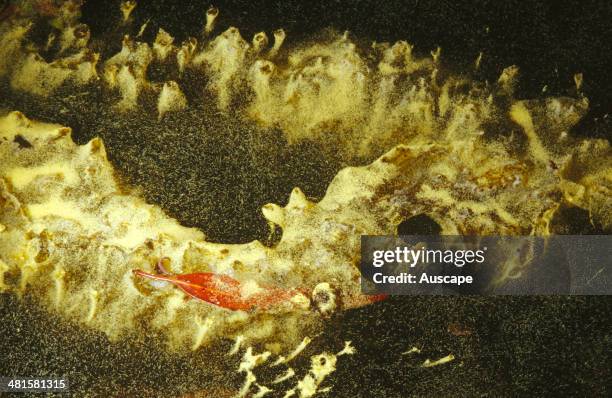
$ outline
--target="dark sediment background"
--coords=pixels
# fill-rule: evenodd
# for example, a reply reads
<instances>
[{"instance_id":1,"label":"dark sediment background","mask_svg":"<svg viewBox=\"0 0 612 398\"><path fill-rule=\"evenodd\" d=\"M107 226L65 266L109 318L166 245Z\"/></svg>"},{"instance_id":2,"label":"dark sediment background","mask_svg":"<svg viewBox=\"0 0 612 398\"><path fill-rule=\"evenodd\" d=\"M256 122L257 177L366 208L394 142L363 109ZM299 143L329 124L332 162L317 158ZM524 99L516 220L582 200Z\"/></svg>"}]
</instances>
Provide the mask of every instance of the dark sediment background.
<instances>
[{"instance_id":1,"label":"dark sediment background","mask_svg":"<svg viewBox=\"0 0 612 398\"><path fill-rule=\"evenodd\" d=\"M335 352L341 348L344 340L352 340L358 351L356 355L340 357L336 371L324 385L334 386L328 397L375 397L438 396L459 397L610 396L609 352L612 341L609 316L612 311L612 301L606 297L560 297L396 297L369 307L349 312L331 321L304 354L312 355L324 350ZM241 386L242 376L227 369L237 369L239 358L225 356L232 343L223 341L213 350L204 349L190 354L168 354L154 337L110 343L103 334L86 332L77 326L62 322L33 305L22 305L15 297L4 295L0 301L2 320L0 327L0 373L7 375L63 375L71 381L71 396L118 397L165 397L204 390L203 397L232 397ZM425 359L438 359L451 353L457 358L449 364L430 368L419 367ZM307 355L301 355L295 364L296 372L303 372L308 368ZM419 347L422 353L401 355L413 346ZM262 381L272 380L274 375L258 374Z\"/></svg>"},{"instance_id":2,"label":"dark sediment background","mask_svg":"<svg viewBox=\"0 0 612 398\"><path fill-rule=\"evenodd\" d=\"M344 340L352 340L359 351L354 357L341 357L329 396L345 397L464 396L609 396L612 373L607 357L612 348L612 299L608 297L399 297L333 318L308 354L341 349ZM127 188L138 189L149 202L157 204L183 224L200 228L215 242L244 242L254 239L273 240L259 210L267 202L285 203L292 188L299 185L309 197L320 198L334 175L346 163L332 143L306 142L296 146L288 145L279 131L263 130L230 115L216 114L204 98L184 111L168 115L158 123L153 104L144 99L141 111L120 118L110 107L116 99L103 97L94 86L77 95L66 86L65 93L45 102L23 95L0 96L0 108L20 109L29 117L71 126L75 140L81 144L96 136L103 137L110 159ZM572 133L592 137L610 137L611 81L609 70L611 6L604 2L464 2L414 1L397 2L358 1L317 3L292 1L267 2L234 1L214 4L221 9L218 27L237 26L247 39L260 30L287 29L289 42L305 39L327 27L351 31L356 37L381 41L407 39L423 54L440 45L446 62L461 71L483 50L482 79L495 80L504 67L516 63L522 70L517 96L524 98L540 97L542 86L548 85L546 96L571 94L573 73L583 72L592 110ZM230 344L221 342L219 351L201 351L187 355L170 355L155 338L110 344L103 335L86 332L58 321L28 301L23 305L11 295L0 297L0 375L69 375L74 396L167 396L205 389L209 397L234 393L243 380L215 363ZM179 40L199 32L208 2L141 1L134 14L136 27L151 16L150 36L162 26ZM113 34L109 2L86 2L82 20L91 26L94 38ZM559 233L602 233L590 226L584 213L567 210L559 224ZM457 358L450 364L427 369L419 367L426 358L436 359L451 353ZM427 228L427 220L403 224L404 232L419 232ZM192 80L190 95L202 96L204 81ZM400 355L414 345L422 349L421 354ZM236 369L237 358L227 366Z\"/></svg>"}]
</instances>

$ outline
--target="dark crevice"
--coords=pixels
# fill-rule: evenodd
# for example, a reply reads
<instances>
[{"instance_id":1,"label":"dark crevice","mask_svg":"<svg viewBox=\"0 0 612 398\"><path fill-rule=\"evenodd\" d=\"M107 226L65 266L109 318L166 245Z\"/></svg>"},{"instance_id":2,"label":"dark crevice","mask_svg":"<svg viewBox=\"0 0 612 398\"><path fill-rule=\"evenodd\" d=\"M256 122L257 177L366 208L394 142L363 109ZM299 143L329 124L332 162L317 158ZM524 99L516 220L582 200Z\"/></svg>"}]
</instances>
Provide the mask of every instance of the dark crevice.
<instances>
[{"instance_id":1,"label":"dark crevice","mask_svg":"<svg viewBox=\"0 0 612 398\"><path fill-rule=\"evenodd\" d=\"M19 134L15 136L14 141L14 142L18 144L19 148L23 149L26 148L32 148L32 144L26 139L21 135Z\"/></svg>"},{"instance_id":2,"label":"dark crevice","mask_svg":"<svg viewBox=\"0 0 612 398\"><path fill-rule=\"evenodd\" d=\"M398 225L397 230L397 235L439 235L442 229L440 225L430 217L424 214L420 214L409 218L403 221Z\"/></svg>"}]
</instances>

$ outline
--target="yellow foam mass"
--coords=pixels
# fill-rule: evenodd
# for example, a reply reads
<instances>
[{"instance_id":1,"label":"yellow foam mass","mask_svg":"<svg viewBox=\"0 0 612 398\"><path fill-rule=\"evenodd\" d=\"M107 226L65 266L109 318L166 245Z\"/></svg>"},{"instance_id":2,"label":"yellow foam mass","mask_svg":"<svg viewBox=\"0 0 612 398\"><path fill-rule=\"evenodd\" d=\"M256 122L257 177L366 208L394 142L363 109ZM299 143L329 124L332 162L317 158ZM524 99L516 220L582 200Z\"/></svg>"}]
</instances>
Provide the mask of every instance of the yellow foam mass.
<instances>
[{"instance_id":1,"label":"yellow foam mass","mask_svg":"<svg viewBox=\"0 0 612 398\"><path fill-rule=\"evenodd\" d=\"M70 54L48 62L36 53L42 49L27 40L28 21L2 25L0 40L0 76L9 80L11 89L43 98L55 95L61 85L99 84L106 94L118 94L117 117L129 117L143 95L155 95L157 107L151 120L187 108L192 102L176 82L148 82L148 67L159 62L206 77L206 91L221 112L235 112L249 122L280 129L291 143L309 139L332 141L348 154L348 161L371 159L368 165L343 168L334 178L320 202L310 201L298 187L293 190L285 207L267 203L261 211L270 224L282 227L282 238L273 248L257 242L235 245L206 242L204 231L185 227L138 196L120 191L102 141L97 138L82 146L74 144L68 127L36 122L15 111L0 117L0 288L20 294L30 292L50 310L115 339L134 333L155 331L165 336L173 349L197 349L217 339L242 336L249 341L297 343L322 319L305 296L267 311L234 312L188 297L173 286L135 279L132 269L154 272L157 260L167 256L171 273L210 272L226 274L244 283L245 294L270 285L309 291L322 286L337 292L338 300L327 307L343 309L361 302L358 266L361 235L394 234L401 220L423 213L439 223L443 234L511 235L550 234L551 221L562 206L580 207L605 229L612 227L612 156L608 141L573 137L567 132L587 112L588 102L583 96L517 101L513 96L518 67L505 68L496 84L485 84L471 79L438 73L443 67L439 49L424 59L415 55L409 42L374 43L371 48L361 49L346 35L334 35L288 48L283 30L276 31L271 49L266 36L258 34L249 43L235 27L209 38L219 10L210 8L201 42L194 39L176 46L169 33L161 31L154 45L126 36L118 53L100 63L85 41ZM323 357L297 390L313 391L334 364L332 358ZM133 2L124 2L124 20L129 20ZM499 131L487 135L486 124L494 121ZM16 140L21 135L32 147L21 148ZM508 99L510 106L498 105L496 95ZM517 268L505 268L506 278L516 274Z\"/></svg>"}]
</instances>

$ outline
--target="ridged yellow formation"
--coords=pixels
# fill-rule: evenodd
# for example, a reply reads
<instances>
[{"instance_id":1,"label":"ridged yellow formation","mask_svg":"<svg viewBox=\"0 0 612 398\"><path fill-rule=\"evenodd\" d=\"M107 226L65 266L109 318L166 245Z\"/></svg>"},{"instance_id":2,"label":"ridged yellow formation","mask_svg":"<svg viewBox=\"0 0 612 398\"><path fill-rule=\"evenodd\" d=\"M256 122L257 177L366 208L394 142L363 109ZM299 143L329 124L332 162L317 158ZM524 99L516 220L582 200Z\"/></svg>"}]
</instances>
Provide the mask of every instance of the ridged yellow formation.
<instances>
[{"instance_id":1,"label":"ridged yellow formation","mask_svg":"<svg viewBox=\"0 0 612 398\"><path fill-rule=\"evenodd\" d=\"M230 312L195 300L185 300L183 293L171 287L155 289L133 278L131 270L137 268L151 269L160 256L170 257L172 272L223 272L245 282L311 288L324 281L340 289L345 303L359 302L358 270L359 242L361 234L392 234L398 221L414 213L426 213L441 224L444 233L481 233L490 234L547 233L547 222L565 196L571 195L573 204L586 205L597 219L609 225L610 195L606 194L609 173L600 168L573 181L549 170L546 165L535 161L529 166L514 159L497 144L475 141L470 145L479 147L461 163L451 162L467 149L431 143L398 146L367 167L348 167L338 174L319 203L310 202L298 188L293 191L286 206L265 205L264 216L284 229L281 241L272 249L255 242L241 245L207 244L202 232L182 226L137 197L120 192L101 141L97 138L80 147L71 142L69 128L33 122L17 111L0 119L0 181L1 209L0 256L5 284L18 293L29 289L42 297L50 308L77 319L116 338L141 324L138 320L146 315L151 327L167 333L174 344L198 348L207 340L238 330L249 338L262 339L288 332L288 327L315 315L312 310L287 306L265 313ZM585 149L609 151L604 142L586 141L572 152L564 155L566 168L579 161L587 163ZM32 148L19 149L13 138L18 134L32 144ZM472 184L476 198L465 198L465 184ZM529 181L519 179L521 167L529 168ZM507 176L508 170L518 170L516 175ZM446 176L437 170L448 170Z\"/></svg>"},{"instance_id":2,"label":"ridged yellow formation","mask_svg":"<svg viewBox=\"0 0 612 398\"><path fill-rule=\"evenodd\" d=\"M173 347L197 349L215 338L240 335L249 340L302 340L305 327L320 318L304 296L271 311L232 312L189 298L174 287L134 280L132 269L152 270L159 259L168 256L172 273L211 272L227 274L243 282L250 292L264 285L325 290L346 307L365 302L359 291L359 247L361 234L393 234L401 220L424 213L440 224L443 234L549 235L551 221L562 205L583 208L604 228L612 227L612 158L608 141L572 138L568 133L589 107L585 97L517 101L512 98L518 68L505 68L496 84L487 85L459 77L439 78L441 50L424 59L414 56L410 43L374 43L366 55L345 35L295 48L285 46L285 31L277 30L270 49L266 34L257 34L250 45L235 27L209 39L219 10L212 8L207 12L202 43L193 38L176 47L172 36L161 29L153 45L125 36L120 53L100 62L84 40L70 44L60 58L47 63L25 39L31 24L25 19L0 26L0 78L9 80L12 89L47 98L62 85L102 84L108 92L119 92L118 111L129 112L139 106L139 96L152 92L158 97L156 119L185 108L188 102L178 82L147 82L147 69L155 62L174 63L179 73L189 71L207 76L207 90L223 113L232 110L235 102L245 118L283 131L292 143L303 139L334 140L349 153L385 153L369 165L340 170L319 202L310 201L298 187L293 190L285 207L270 203L262 208L265 219L283 230L281 241L271 249L256 241L235 246L206 242L204 232L183 226L140 198L119 188L100 138L78 147L72 140L67 127L31 121L18 111L0 117L0 289L37 295L50 309L114 338L151 328L167 335ZM66 15L57 22L60 30L75 29L74 15ZM125 1L121 10L127 24L135 2ZM495 121L500 129L493 134L485 134L484 124ZM316 303L321 312L337 308L335 303ZM32 145L22 148L16 140L19 136ZM500 107L495 98L503 98L512 105ZM315 377L303 382L318 385ZM579 90L583 77L575 79Z\"/></svg>"}]
</instances>

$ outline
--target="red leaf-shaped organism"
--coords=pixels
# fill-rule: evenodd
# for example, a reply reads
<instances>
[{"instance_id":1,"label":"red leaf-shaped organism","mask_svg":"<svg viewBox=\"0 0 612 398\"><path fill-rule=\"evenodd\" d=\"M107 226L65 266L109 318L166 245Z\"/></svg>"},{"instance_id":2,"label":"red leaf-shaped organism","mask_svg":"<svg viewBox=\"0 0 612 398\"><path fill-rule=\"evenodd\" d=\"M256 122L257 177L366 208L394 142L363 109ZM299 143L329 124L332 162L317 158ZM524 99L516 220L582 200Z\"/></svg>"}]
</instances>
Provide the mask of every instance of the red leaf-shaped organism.
<instances>
[{"instance_id":1,"label":"red leaf-shaped organism","mask_svg":"<svg viewBox=\"0 0 612 398\"><path fill-rule=\"evenodd\" d=\"M171 275L167 274L152 274L139 270L133 270L135 275L152 279L167 281L173 283L186 293L193 297L230 310L248 310L254 308L266 308L278 304L291 298L300 292L294 290L288 290L276 288L264 288L255 293L244 296L240 282L226 275L222 275L211 273L199 273Z\"/></svg>"}]
</instances>

